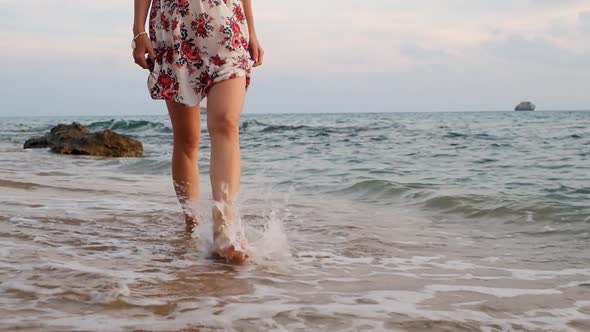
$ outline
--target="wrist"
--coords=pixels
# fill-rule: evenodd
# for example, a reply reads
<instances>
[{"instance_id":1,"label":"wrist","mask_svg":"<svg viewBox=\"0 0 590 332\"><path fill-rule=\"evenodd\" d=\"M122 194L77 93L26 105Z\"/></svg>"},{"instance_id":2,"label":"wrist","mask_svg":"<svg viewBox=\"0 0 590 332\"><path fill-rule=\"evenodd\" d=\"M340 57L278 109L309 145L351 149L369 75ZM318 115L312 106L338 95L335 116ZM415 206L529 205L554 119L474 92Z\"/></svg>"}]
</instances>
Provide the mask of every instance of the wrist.
<instances>
[{"instance_id":1,"label":"wrist","mask_svg":"<svg viewBox=\"0 0 590 332\"><path fill-rule=\"evenodd\" d=\"M134 36L135 36L140 33L145 32L145 28L141 27L136 27L134 26L132 31L133 31Z\"/></svg>"}]
</instances>

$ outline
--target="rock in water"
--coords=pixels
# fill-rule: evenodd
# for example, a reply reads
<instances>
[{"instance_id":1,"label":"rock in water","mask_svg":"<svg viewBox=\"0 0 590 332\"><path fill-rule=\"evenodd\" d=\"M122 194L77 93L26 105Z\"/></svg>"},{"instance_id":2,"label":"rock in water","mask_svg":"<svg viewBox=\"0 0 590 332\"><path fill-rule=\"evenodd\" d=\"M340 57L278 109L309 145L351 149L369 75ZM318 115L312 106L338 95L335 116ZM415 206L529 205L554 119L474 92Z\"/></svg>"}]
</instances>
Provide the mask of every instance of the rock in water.
<instances>
[{"instance_id":1,"label":"rock in water","mask_svg":"<svg viewBox=\"0 0 590 332\"><path fill-rule=\"evenodd\" d=\"M25 142L24 148L45 148L49 147L53 152L62 154L83 155L103 156L110 157L139 157L143 156L143 144L139 141L124 135L119 134L109 129L92 133L87 127L75 122L71 124L60 124L55 127L47 134L41 137L31 138Z\"/></svg>"},{"instance_id":2,"label":"rock in water","mask_svg":"<svg viewBox=\"0 0 590 332\"><path fill-rule=\"evenodd\" d=\"M535 111L536 107L533 103L528 101L525 101L520 103L515 107L515 111Z\"/></svg>"},{"instance_id":3,"label":"rock in water","mask_svg":"<svg viewBox=\"0 0 590 332\"><path fill-rule=\"evenodd\" d=\"M48 148L49 146L46 135L45 136L29 138L26 142L25 140L24 147L25 149L34 148Z\"/></svg>"},{"instance_id":4,"label":"rock in water","mask_svg":"<svg viewBox=\"0 0 590 332\"><path fill-rule=\"evenodd\" d=\"M51 151L62 154L87 155L114 157L141 157L143 154L143 147L141 142L115 132L109 129L106 129L98 132L90 133L85 135L64 140L62 139L58 141L59 143L51 145Z\"/></svg>"},{"instance_id":5,"label":"rock in water","mask_svg":"<svg viewBox=\"0 0 590 332\"><path fill-rule=\"evenodd\" d=\"M50 147L54 148L52 147L62 144L64 144L70 141L84 136L90 134L90 130L87 128L76 122L69 125L67 124L59 124L51 129L47 137L48 142Z\"/></svg>"}]
</instances>

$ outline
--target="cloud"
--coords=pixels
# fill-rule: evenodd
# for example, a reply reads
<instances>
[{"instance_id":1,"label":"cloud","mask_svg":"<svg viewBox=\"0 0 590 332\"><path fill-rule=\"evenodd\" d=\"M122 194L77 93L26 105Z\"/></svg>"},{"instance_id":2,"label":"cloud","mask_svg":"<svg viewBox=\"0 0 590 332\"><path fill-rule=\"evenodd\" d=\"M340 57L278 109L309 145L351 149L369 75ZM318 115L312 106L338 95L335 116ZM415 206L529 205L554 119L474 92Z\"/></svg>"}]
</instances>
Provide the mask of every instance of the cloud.
<instances>
[{"instance_id":1,"label":"cloud","mask_svg":"<svg viewBox=\"0 0 590 332\"><path fill-rule=\"evenodd\" d=\"M570 108L590 108L590 96L579 87L590 85L585 73L589 72L590 1L586 0L522 0L500 1L478 0L321 0L280 1L272 0L257 0L253 2L258 33L266 52L265 66L255 69L247 107L258 112L313 110L335 107L340 111L355 110L360 107L383 110L419 110L438 109L453 110L496 109L504 107L505 100L527 95L542 101L543 105L566 105ZM129 113L132 104L140 112L159 112L162 106L149 101L145 87L146 74L133 63L129 44L133 15L133 2L117 0L30 0L24 1L0 0L0 70L4 83L0 83L0 111L10 103L12 108L45 110L49 112L99 112L104 109L113 109L112 104L128 105L120 111ZM55 97L67 90L69 98ZM87 104L83 109L73 109L73 105Z\"/></svg>"},{"instance_id":2,"label":"cloud","mask_svg":"<svg viewBox=\"0 0 590 332\"><path fill-rule=\"evenodd\" d=\"M520 35L515 34L490 41L481 45L483 51L491 55L513 63L528 66L533 65L550 66L567 67L576 70L590 66L590 54L574 52L570 50L562 48L554 44L549 40L543 37L527 38Z\"/></svg>"},{"instance_id":3,"label":"cloud","mask_svg":"<svg viewBox=\"0 0 590 332\"><path fill-rule=\"evenodd\" d=\"M414 44L410 43L406 43L400 46L400 53L405 56L418 60L430 60L444 58L450 55L448 53L442 50L425 48L419 45Z\"/></svg>"},{"instance_id":4,"label":"cloud","mask_svg":"<svg viewBox=\"0 0 590 332\"><path fill-rule=\"evenodd\" d=\"M590 33L590 11L583 11L585 12L580 12L578 18L578 22L579 26L584 32L589 33Z\"/></svg>"}]
</instances>

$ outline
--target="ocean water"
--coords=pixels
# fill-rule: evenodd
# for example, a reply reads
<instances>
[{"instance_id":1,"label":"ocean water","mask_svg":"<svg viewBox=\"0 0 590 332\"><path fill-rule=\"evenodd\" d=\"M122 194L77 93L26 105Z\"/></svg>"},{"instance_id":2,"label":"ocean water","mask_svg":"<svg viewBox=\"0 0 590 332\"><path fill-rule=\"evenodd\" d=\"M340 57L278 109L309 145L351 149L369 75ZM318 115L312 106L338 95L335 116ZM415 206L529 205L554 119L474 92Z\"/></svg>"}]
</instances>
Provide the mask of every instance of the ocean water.
<instances>
[{"instance_id":1,"label":"ocean water","mask_svg":"<svg viewBox=\"0 0 590 332\"><path fill-rule=\"evenodd\" d=\"M468 113L292 114L270 115L243 114L241 125L242 173L239 214L256 255L252 264L236 268L210 258L206 225L194 236L187 236L170 180L171 130L167 116L124 117L2 118L0 122L0 331L387 331L590 331L590 112L478 112ZM111 128L144 141L145 158L123 159L55 155L46 150L22 150L25 139L45 132L55 124L76 120L95 129ZM211 205L208 171L209 143L204 114L200 159L202 210Z\"/></svg>"}]
</instances>

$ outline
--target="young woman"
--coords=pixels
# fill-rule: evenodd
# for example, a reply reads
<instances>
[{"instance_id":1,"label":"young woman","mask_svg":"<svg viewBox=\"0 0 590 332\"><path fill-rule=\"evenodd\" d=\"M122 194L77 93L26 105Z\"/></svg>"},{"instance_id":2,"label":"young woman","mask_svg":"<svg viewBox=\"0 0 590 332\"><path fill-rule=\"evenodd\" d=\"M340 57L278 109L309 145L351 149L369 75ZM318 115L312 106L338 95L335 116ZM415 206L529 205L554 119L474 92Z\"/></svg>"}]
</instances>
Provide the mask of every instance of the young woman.
<instances>
[{"instance_id":1,"label":"young woman","mask_svg":"<svg viewBox=\"0 0 590 332\"><path fill-rule=\"evenodd\" d=\"M174 144L172 160L172 174L175 191L183 208L188 232L192 231L201 221L192 210L190 203L199 199L200 192L199 187L198 152L201 128L199 103L207 97L207 126L211 140L211 154L210 177L215 204L212 208L214 241L218 254L232 262L244 263L249 257L245 241L238 241L231 230L235 217L235 203L239 190L241 169L239 135L239 122L247 89L249 85L251 68L262 64L264 54L255 32L251 0L135 0L135 10L132 47L135 63L150 72L147 82L151 98L165 100L173 129ZM149 12L149 31L144 31Z\"/></svg>"}]
</instances>

